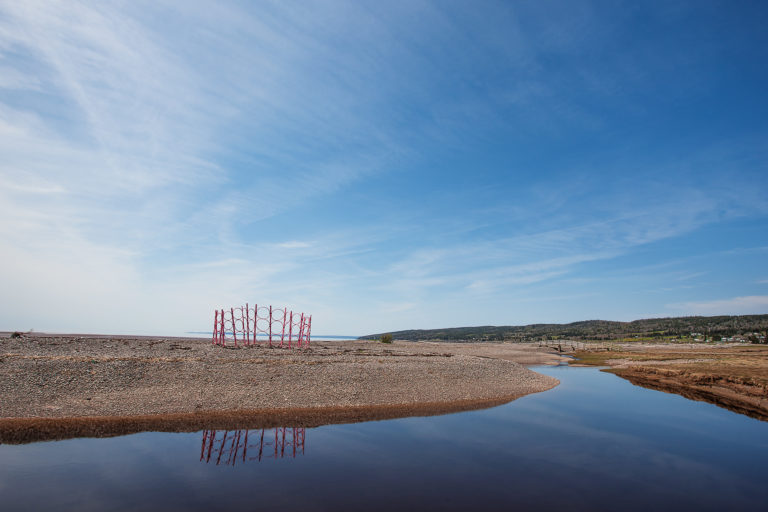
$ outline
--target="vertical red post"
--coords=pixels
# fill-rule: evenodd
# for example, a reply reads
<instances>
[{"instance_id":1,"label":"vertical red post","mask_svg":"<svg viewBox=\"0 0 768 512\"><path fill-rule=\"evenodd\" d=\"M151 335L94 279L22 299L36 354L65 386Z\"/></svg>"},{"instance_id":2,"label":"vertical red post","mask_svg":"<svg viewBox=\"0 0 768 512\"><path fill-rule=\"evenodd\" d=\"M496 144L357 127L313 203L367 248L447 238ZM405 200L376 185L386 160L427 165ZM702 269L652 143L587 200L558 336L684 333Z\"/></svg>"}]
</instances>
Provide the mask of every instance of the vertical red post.
<instances>
[{"instance_id":1,"label":"vertical red post","mask_svg":"<svg viewBox=\"0 0 768 512\"><path fill-rule=\"evenodd\" d=\"M245 316L242 305L239 309L241 314L240 320L242 337L246 336L245 335L244 333L246 332L245 325Z\"/></svg>"},{"instance_id":2,"label":"vertical red post","mask_svg":"<svg viewBox=\"0 0 768 512\"><path fill-rule=\"evenodd\" d=\"M254 342L255 344L257 340L258 330L258 305L256 302L254 310Z\"/></svg>"},{"instance_id":3,"label":"vertical red post","mask_svg":"<svg viewBox=\"0 0 768 512\"><path fill-rule=\"evenodd\" d=\"M292 335L293 319L293 313L291 310L289 320L289 343L288 347L290 350L291 346Z\"/></svg>"},{"instance_id":4,"label":"vertical red post","mask_svg":"<svg viewBox=\"0 0 768 512\"><path fill-rule=\"evenodd\" d=\"M215 310L215 314L213 331L212 336L212 344L216 344L218 332L218 310Z\"/></svg>"},{"instance_id":5,"label":"vertical red post","mask_svg":"<svg viewBox=\"0 0 768 512\"><path fill-rule=\"evenodd\" d=\"M218 340L218 345L223 345L223 332L224 328L223 315L224 311L223 309L219 311L219 319Z\"/></svg>"},{"instance_id":6,"label":"vertical red post","mask_svg":"<svg viewBox=\"0 0 768 512\"><path fill-rule=\"evenodd\" d=\"M310 315L308 320L306 334L305 333L306 341L306 345L308 348L310 344L311 334L311 326L312 316Z\"/></svg>"},{"instance_id":7,"label":"vertical red post","mask_svg":"<svg viewBox=\"0 0 768 512\"><path fill-rule=\"evenodd\" d=\"M222 341L221 345L226 347L227 337L227 325L226 321L225 310L223 309L221 310L222 330L221 329L222 337Z\"/></svg>"},{"instance_id":8,"label":"vertical red post","mask_svg":"<svg viewBox=\"0 0 768 512\"><path fill-rule=\"evenodd\" d=\"M270 304L269 309L269 346L271 349L272 345L272 307Z\"/></svg>"},{"instance_id":9,"label":"vertical red post","mask_svg":"<svg viewBox=\"0 0 768 512\"><path fill-rule=\"evenodd\" d=\"M234 308L231 308L231 320L233 335L234 344L235 348L237 347L236 328L234 313Z\"/></svg>"},{"instance_id":10,"label":"vertical red post","mask_svg":"<svg viewBox=\"0 0 768 512\"><path fill-rule=\"evenodd\" d=\"M287 307L284 307L283 311L284 313L282 323L281 345L281 349L283 346L283 344L285 332L285 327L287 311Z\"/></svg>"},{"instance_id":11,"label":"vertical red post","mask_svg":"<svg viewBox=\"0 0 768 512\"><path fill-rule=\"evenodd\" d=\"M244 339L244 343L247 347L249 340L249 335L245 334L247 333L249 329L246 323L246 317L245 308L241 306L241 319L242 331Z\"/></svg>"},{"instance_id":12,"label":"vertical red post","mask_svg":"<svg viewBox=\"0 0 768 512\"><path fill-rule=\"evenodd\" d=\"M302 346L303 335L304 327L304 322L305 322L304 318L304 314L302 312L300 320L300 324L298 338L298 347L301 348Z\"/></svg>"},{"instance_id":13,"label":"vertical red post","mask_svg":"<svg viewBox=\"0 0 768 512\"><path fill-rule=\"evenodd\" d=\"M247 302L245 308L245 312L246 340L246 345L250 345L250 322L249 307Z\"/></svg>"},{"instance_id":14,"label":"vertical red post","mask_svg":"<svg viewBox=\"0 0 768 512\"><path fill-rule=\"evenodd\" d=\"M225 326L226 328L225 319L225 310L222 309L220 312L220 328L219 332L220 336L220 341L221 339L220 345L224 346L226 342L226 335Z\"/></svg>"}]
</instances>

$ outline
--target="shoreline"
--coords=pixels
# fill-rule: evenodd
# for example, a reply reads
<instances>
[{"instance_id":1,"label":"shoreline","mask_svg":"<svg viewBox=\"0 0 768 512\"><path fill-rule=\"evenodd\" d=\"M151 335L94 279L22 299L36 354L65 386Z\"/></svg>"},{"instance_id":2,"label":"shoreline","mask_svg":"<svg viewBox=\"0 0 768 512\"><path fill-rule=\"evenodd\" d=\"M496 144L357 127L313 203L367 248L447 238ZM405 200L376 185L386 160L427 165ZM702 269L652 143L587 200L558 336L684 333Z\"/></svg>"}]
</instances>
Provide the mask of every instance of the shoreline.
<instances>
[{"instance_id":1,"label":"shoreline","mask_svg":"<svg viewBox=\"0 0 768 512\"><path fill-rule=\"evenodd\" d=\"M478 344L470 346L445 343L396 342L390 345L365 340L315 341L308 350L271 349L264 346L236 349L218 347L198 338L38 335L0 339L0 437L0 443L19 443L77 437L102 437L147 431L193 431L208 428L286 426L311 426L448 413L496 406L531 393L549 390L560 381L529 370L523 364L553 364L562 359L550 349L510 344Z\"/></svg>"},{"instance_id":2,"label":"shoreline","mask_svg":"<svg viewBox=\"0 0 768 512\"><path fill-rule=\"evenodd\" d=\"M609 366L604 370L627 380L635 385L664 392L676 394L692 400L708 402L731 411L764 421L768 421L768 347L741 344L720 346L708 344L673 345L669 344L647 345L626 343L613 346L608 349L604 346L575 352L577 366Z\"/></svg>"},{"instance_id":3,"label":"shoreline","mask_svg":"<svg viewBox=\"0 0 768 512\"><path fill-rule=\"evenodd\" d=\"M495 399L460 400L452 402L440 402L405 404L390 404L363 406L246 410L212 411L155 415L72 417L50 418L0 418L0 444L23 444L35 442L61 440L85 437L94 438L105 438L147 432L194 432L207 429L221 430L262 429L281 427L304 427L309 428L327 425L377 421L410 417L423 417L490 408L508 403L525 395L512 395Z\"/></svg>"},{"instance_id":4,"label":"shoreline","mask_svg":"<svg viewBox=\"0 0 768 512\"><path fill-rule=\"evenodd\" d=\"M761 399L744 393L731 387L707 384L701 385L694 382L688 382L679 376L668 376L645 371L640 371L629 369L617 369L610 372L636 385L655 390L679 395L691 400L708 402L736 413L744 415L763 421L768 421L768 398Z\"/></svg>"}]
</instances>

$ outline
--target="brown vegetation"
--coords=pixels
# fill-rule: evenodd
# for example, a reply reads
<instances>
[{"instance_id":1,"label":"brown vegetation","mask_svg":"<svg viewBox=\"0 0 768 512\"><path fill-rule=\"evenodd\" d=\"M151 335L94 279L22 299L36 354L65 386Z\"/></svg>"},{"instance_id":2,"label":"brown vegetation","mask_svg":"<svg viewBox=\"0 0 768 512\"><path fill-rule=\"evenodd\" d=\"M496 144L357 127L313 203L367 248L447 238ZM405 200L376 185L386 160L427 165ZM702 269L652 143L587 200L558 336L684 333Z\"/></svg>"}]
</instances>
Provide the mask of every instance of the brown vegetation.
<instances>
[{"instance_id":1,"label":"brown vegetation","mask_svg":"<svg viewBox=\"0 0 768 512\"><path fill-rule=\"evenodd\" d=\"M768 347L742 344L736 345L697 344L679 345L662 344L653 345L627 343L614 345L593 345L589 348L575 353L579 364L609 366L611 372L635 384L667 392L676 393L691 399L706 401L739 413L763 420L768 420Z\"/></svg>"}]
</instances>

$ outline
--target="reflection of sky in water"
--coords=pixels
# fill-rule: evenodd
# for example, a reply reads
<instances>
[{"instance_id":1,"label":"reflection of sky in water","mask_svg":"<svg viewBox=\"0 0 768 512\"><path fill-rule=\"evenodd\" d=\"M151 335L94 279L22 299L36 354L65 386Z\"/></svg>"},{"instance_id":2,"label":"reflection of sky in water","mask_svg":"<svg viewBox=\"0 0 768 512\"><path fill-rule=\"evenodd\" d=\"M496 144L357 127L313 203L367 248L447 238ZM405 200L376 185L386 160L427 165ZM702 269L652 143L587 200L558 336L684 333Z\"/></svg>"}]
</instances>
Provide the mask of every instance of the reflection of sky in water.
<instances>
[{"instance_id":1,"label":"reflection of sky in water","mask_svg":"<svg viewBox=\"0 0 768 512\"><path fill-rule=\"evenodd\" d=\"M202 433L186 434L146 433L111 439L85 439L0 447L0 497L4 510L52 508L86 510L154 508L168 510L239 508L300 508L307 510L418 508L464 509L477 508L588 510L684 510L763 509L768 500L768 424L703 403L636 387L616 377L587 368L544 368L539 371L558 377L563 384L552 391L525 397L505 406L468 413L306 429L302 456L269 459L233 466L200 463Z\"/></svg>"}]
</instances>

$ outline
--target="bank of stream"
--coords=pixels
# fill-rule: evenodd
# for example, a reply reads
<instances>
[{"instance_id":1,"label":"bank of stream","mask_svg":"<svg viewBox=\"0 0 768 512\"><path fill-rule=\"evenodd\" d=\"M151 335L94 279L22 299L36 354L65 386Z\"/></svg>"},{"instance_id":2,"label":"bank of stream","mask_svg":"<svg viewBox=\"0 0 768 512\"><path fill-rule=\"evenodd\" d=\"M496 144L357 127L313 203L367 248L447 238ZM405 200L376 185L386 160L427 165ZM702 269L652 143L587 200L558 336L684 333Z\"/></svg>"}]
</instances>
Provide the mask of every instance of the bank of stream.
<instances>
[{"instance_id":1,"label":"bank of stream","mask_svg":"<svg viewBox=\"0 0 768 512\"><path fill-rule=\"evenodd\" d=\"M111 438L87 438L20 445L0 445L0 497L4 510L218 510L252 508L276 510L508 509L525 510L760 510L768 501L768 491L763 477L768 471L768 424L702 402L638 387L616 376L590 368L546 366L534 370L561 382L560 386L493 408L445 415L305 428L286 425L263 429L235 428L184 433L143 433Z\"/></svg>"}]
</instances>

